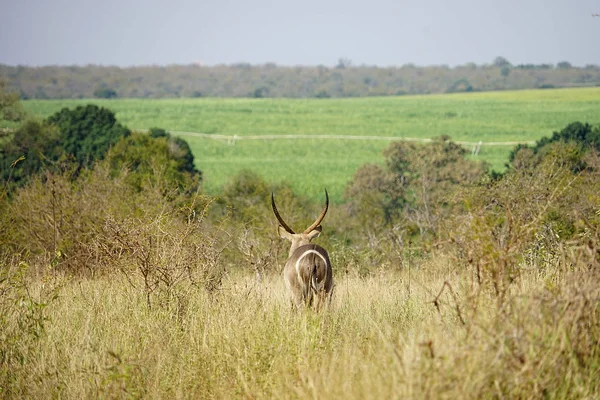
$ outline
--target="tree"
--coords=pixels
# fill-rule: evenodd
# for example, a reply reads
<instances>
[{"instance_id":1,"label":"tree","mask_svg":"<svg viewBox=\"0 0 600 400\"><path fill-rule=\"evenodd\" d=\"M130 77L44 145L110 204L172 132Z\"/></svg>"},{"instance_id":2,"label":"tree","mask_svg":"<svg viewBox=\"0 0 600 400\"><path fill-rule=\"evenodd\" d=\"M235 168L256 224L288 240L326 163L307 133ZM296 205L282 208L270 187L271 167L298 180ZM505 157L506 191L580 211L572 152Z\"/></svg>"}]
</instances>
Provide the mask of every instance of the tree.
<instances>
[{"instance_id":1,"label":"tree","mask_svg":"<svg viewBox=\"0 0 600 400\"><path fill-rule=\"evenodd\" d=\"M557 68L560 69L568 69L572 68L572 64L566 61L562 61L562 62L557 63Z\"/></svg>"},{"instance_id":2,"label":"tree","mask_svg":"<svg viewBox=\"0 0 600 400\"><path fill-rule=\"evenodd\" d=\"M136 190L141 191L148 185L161 185L167 189L176 188L183 191L195 191L198 187L202 178L201 172L194 167L194 158L187 143L180 138L172 136L163 129L157 128L152 128L149 134L135 133L121 138L109 152L111 167L115 172L125 169L129 171L127 180Z\"/></svg>"},{"instance_id":3,"label":"tree","mask_svg":"<svg viewBox=\"0 0 600 400\"><path fill-rule=\"evenodd\" d=\"M118 97L117 93L114 89L108 88L99 88L94 91L94 96L98 98L102 98L109 99Z\"/></svg>"},{"instance_id":4,"label":"tree","mask_svg":"<svg viewBox=\"0 0 600 400\"><path fill-rule=\"evenodd\" d=\"M453 142L446 135L433 140L431 144L421 145L409 142L394 142L383 152L386 159L385 167L368 164L359 169L347 189L346 196L350 204L350 212L358 214L368 212L369 216L363 220L367 221L374 217L385 224L399 224L412 233L418 233L422 237L431 234L435 234L439 220L451 211L448 197L458 188L476 183L488 172L485 164L465 159L468 152L465 148ZM381 210L379 219L374 210Z\"/></svg>"},{"instance_id":5,"label":"tree","mask_svg":"<svg viewBox=\"0 0 600 400\"><path fill-rule=\"evenodd\" d=\"M510 67L511 65L511 64L506 58L499 56L494 59L493 64L496 67L502 68L503 67Z\"/></svg>"},{"instance_id":6,"label":"tree","mask_svg":"<svg viewBox=\"0 0 600 400\"><path fill-rule=\"evenodd\" d=\"M446 92L448 93L465 92L472 92L473 88L471 84L465 79L460 79L455 82L448 88Z\"/></svg>"},{"instance_id":7,"label":"tree","mask_svg":"<svg viewBox=\"0 0 600 400\"><path fill-rule=\"evenodd\" d=\"M79 106L72 110L65 108L48 118L47 122L58 127L60 134L60 143L64 153L73 157L80 167L91 167L96 160L103 159L109 148L122 138L130 135L130 130L117 122L114 113L110 110L93 105Z\"/></svg>"},{"instance_id":8,"label":"tree","mask_svg":"<svg viewBox=\"0 0 600 400\"><path fill-rule=\"evenodd\" d=\"M0 120L11 121L19 121L25 116L25 112L19 100L19 94L15 92L10 92L6 90L6 84L4 80L0 80Z\"/></svg>"},{"instance_id":9,"label":"tree","mask_svg":"<svg viewBox=\"0 0 600 400\"><path fill-rule=\"evenodd\" d=\"M341 57L343 58L339 58L337 63L335 67L337 69L344 69L349 68L352 66L352 62L350 59Z\"/></svg>"},{"instance_id":10,"label":"tree","mask_svg":"<svg viewBox=\"0 0 600 400\"><path fill-rule=\"evenodd\" d=\"M60 144L60 132L54 127L50 126L39 120L33 119L29 119L22 124L15 132L10 141L0 148L0 174L1 186L9 185L7 188L9 192L15 187L21 186L28 181L30 177L60 158L62 151ZM17 164L12 164L21 157L25 157Z\"/></svg>"},{"instance_id":11,"label":"tree","mask_svg":"<svg viewBox=\"0 0 600 400\"><path fill-rule=\"evenodd\" d=\"M150 136L154 138L158 138L163 137L167 138L169 145L169 149L175 158L179 160L180 164L179 168L183 171L195 174L197 173L201 175L200 171L196 169L194 162L194 157L188 143L180 137L173 136L165 130L161 128L151 128L149 132Z\"/></svg>"},{"instance_id":12,"label":"tree","mask_svg":"<svg viewBox=\"0 0 600 400\"><path fill-rule=\"evenodd\" d=\"M552 137L543 137L533 146L519 145L510 153L509 157L510 165L514 168L520 169L537 165L541 162L548 151L552 151L552 145L556 143L570 143L575 145L570 161L572 170L580 171L587 167L584 158L585 154L590 147L600 152L600 125L593 126L587 123L574 122L569 124L561 130L553 132ZM563 159L568 159L564 156Z\"/></svg>"}]
</instances>

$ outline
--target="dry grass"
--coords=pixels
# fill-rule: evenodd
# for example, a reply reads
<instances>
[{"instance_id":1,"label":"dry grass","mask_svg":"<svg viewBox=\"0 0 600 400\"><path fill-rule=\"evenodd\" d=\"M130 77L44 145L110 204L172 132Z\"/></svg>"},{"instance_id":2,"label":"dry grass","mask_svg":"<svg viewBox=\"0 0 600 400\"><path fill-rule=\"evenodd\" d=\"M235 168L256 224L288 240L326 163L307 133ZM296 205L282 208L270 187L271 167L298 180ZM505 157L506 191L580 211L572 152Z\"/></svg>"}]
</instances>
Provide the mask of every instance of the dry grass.
<instances>
[{"instance_id":1,"label":"dry grass","mask_svg":"<svg viewBox=\"0 0 600 400\"><path fill-rule=\"evenodd\" d=\"M491 292L473 296L471 273L455 267L450 257L442 256L422 263L411 272L410 286L406 272L380 273L365 279L336 270L336 289L331 309L324 313L294 312L289 308L281 276L265 276L259 285L251 272L226 276L220 291L211 293L200 287L187 286L184 303L147 307L144 291L133 287L123 274L94 279L57 277L50 271L20 295L41 303L46 299L44 332L35 339L24 332L19 340L24 346L23 357L2 366L0 396L8 398L284 398L507 398L596 398L600 391L600 356L598 346L600 335L600 280L597 272L588 272L585 280L574 271L548 276L535 272L525 272L500 308Z\"/></svg>"}]
</instances>

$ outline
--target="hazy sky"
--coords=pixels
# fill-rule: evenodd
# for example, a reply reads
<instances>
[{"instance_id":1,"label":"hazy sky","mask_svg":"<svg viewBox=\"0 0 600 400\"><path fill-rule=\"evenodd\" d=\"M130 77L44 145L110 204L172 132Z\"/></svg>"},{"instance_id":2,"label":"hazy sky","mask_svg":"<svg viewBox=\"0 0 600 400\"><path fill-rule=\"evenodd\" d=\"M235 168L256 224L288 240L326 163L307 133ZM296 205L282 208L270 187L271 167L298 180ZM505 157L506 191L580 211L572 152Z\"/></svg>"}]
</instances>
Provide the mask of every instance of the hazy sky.
<instances>
[{"instance_id":1,"label":"hazy sky","mask_svg":"<svg viewBox=\"0 0 600 400\"><path fill-rule=\"evenodd\" d=\"M119 66L185 64L197 62L208 65L248 62L254 64L273 62L282 65L335 65L340 57L348 59L356 65L363 64L385 66L413 63L419 65L456 65L470 62L491 63L496 56L503 56L513 63L554 63L568 61L575 65L600 64L600 17L593 17L592 13L600 13L600 0L428 0L416 1L394 0L278 0L164 0L0 0L0 63L11 65L78 65L95 64Z\"/></svg>"}]
</instances>

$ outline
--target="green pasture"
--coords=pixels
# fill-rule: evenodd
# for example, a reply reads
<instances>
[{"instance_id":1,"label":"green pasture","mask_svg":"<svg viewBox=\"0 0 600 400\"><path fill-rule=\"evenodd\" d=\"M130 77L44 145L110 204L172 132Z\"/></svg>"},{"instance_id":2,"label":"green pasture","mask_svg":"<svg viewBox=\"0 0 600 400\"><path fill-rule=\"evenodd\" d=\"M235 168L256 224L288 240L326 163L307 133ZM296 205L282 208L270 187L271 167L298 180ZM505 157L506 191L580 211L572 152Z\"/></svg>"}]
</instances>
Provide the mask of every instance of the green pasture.
<instances>
[{"instance_id":1,"label":"green pasture","mask_svg":"<svg viewBox=\"0 0 600 400\"><path fill-rule=\"evenodd\" d=\"M322 196L322 188L327 186L335 202L341 201L344 188L358 167L366 162L383 163L381 153L390 140L303 139L243 140L244 135L338 135L428 138L446 135L457 141L484 142L477 158L487 160L496 171L502 169L513 146L485 146L489 142L513 142L538 140L574 121L600 123L600 88L577 88L570 89L515 91L416 96L336 99L236 99L205 98L195 99L29 100L24 102L25 107L34 114L45 117L63 108L92 103L112 109L121 123L133 129L158 127L177 132L190 132L241 136L234 146L226 141L185 135L196 158L197 166L204 172L206 192L216 194L239 170L252 169L269 181L287 181L296 189L315 199Z\"/></svg>"}]
</instances>

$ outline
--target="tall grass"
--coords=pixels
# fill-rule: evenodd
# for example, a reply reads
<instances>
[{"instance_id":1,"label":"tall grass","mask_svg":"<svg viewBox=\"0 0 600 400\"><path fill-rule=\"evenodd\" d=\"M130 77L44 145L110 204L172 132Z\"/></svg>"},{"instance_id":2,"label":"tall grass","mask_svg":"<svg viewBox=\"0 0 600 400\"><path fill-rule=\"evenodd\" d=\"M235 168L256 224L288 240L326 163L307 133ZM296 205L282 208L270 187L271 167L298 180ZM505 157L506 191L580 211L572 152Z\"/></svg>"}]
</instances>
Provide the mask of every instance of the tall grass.
<instances>
[{"instance_id":1,"label":"tall grass","mask_svg":"<svg viewBox=\"0 0 600 400\"><path fill-rule=\"evenodd\" d=\"M198 288L186 293L187 305L177 312L167 307L147 308L142 291L137 290L121 275L94 280L46 277L45 283L32 286L31 297L40 297L52 282L62 282L56 293L58 297L45 312L44 334L31 344L26 357L12 366L0 389L4 398L65 398L361 398L595 398L600 392L600 356L597 343L600 333L600 295L598 273L592 273L583 281L571 272L559 276L560 290L548 285L557 278L531 271L512 291L509 303L499 309L492 298L467 298L469 275L457 269L450 258L443 256L421 263L412 272L410 286L407 273L383 273L365 279L336 269L336 290L332 307L322 314L292 312L286 300L281 277L268 275L260 284L248 275L229 275L217 295ZM449 289L435 297L446 284Z\"/></svg>"}]
</instances>

